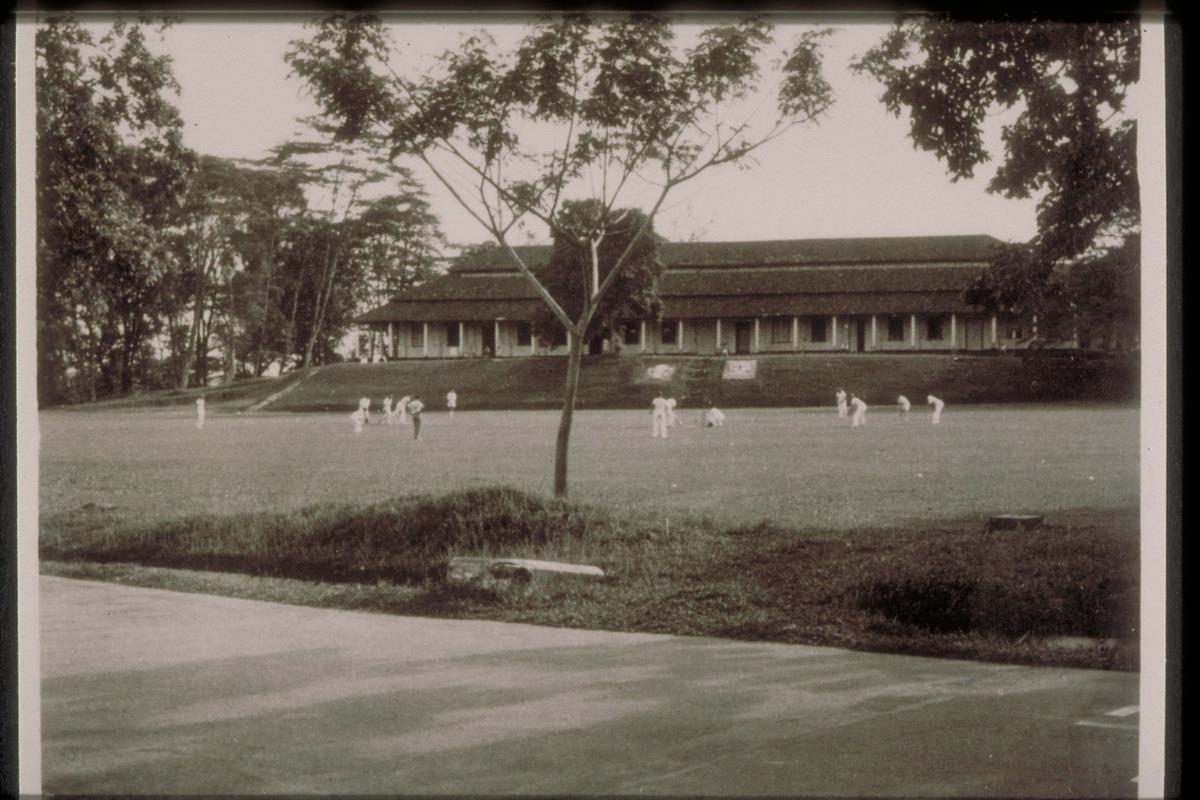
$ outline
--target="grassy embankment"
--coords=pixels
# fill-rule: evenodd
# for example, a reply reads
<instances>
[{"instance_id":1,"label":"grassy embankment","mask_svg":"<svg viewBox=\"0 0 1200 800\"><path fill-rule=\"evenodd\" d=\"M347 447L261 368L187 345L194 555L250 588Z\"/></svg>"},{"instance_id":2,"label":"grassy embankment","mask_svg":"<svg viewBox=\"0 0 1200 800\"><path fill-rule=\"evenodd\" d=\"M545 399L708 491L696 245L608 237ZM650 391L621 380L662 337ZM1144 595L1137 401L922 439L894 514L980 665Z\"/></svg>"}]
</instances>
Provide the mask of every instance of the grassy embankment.
<instances>
[{"instance_id":1,"label":"grassy embankment","mask_svg":"<svg viewBox=\"0 0 1200 800\"><path fill-rule=\"evenodd\" d=\"M509 489L476 489L439 496L420 495L364 506L323 504L292 512L223 516L205 515L139 527L117 522L101 508L81 508L41 535L44 572L315 605L421 615L489 619L573 627L715 636L1022 663L1137 669L1138 545L1136 513L1107 515L1092 523L1048 527L1037 532L982 532L977 523L824 532L773 527L725 528L703 521L660 523L644 512L617 513ZM539 591L488 591L447 586L441 576L453 555L496 555L559 560L600 565L608 575L604 582ZM1051 646L1052 637L1089 637L1095 642L1073 649Z\"/></svg>"}]
</instances>

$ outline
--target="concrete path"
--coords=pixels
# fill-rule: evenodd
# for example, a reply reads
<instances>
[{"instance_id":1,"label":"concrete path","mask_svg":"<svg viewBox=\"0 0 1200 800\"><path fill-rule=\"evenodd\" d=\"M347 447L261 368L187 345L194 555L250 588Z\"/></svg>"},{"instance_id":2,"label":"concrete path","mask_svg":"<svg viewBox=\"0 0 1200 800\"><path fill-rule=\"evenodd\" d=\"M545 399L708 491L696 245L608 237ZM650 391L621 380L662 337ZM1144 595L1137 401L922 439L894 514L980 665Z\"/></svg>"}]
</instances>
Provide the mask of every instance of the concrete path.
<instances>
[{"instance_id":1,"label":"concrete path","mask_svg":"<svg viewBox=\"0 0 1200 800\"><path fill-rule=\"evenodd\" d=\"M665 636L580 631L498 623L411 618L317 609L42 577L43 783L46 793L250 794L254 793L657 794L924 796L1136 796L1137 675L1094 671L1020 667L849 652L835 649Z\"/></svg>"}]
</instances>

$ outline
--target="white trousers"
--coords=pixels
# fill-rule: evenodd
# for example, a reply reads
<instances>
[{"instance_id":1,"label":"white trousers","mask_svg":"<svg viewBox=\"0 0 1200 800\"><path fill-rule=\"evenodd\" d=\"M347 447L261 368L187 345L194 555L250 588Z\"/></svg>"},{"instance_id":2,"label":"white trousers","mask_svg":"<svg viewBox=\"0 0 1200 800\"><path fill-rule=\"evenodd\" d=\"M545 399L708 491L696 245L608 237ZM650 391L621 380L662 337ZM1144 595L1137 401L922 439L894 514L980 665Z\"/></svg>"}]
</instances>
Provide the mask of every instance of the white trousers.
<instances>
[{"instance_id":1,"label":"white trousers","mask_svg":"<svg viewBox=\"0 0 1200 800\"><path fill-rule=\"evenodd\" d=\"M839 403L837 407L838 413L838 418L845 418L847 415L847 405L844 403Z\"/></svg>"},{"instance_id":2,"label":"white trousers","mask_svg":"<svg viewBox=\"0 0 1200 800\"><path fill-rule=\"evenodd\" d=\"M865 410L858 410L853 414L852 421L852 427L856 427L865 425Z\"/></svg>"},{"instance_id":3,"label":"white trousers","mask_svg":"<svg viewBox=\"0 0 1200 800\"><path fill-rule=\"evenodd\" d=\"M932 421L931 419L932 424L939 424L940 420L941 410L939 409L934 409L932 417Z\"/></svg>"},{"instance_id":4,"label":"white trousers","mask_svg":"<svg viewBox=\"0 0 1200 800\"><path fill-rule=\"evenodd\" d=\"M652 438L658 437L661 432L661 438L667 438L667 418L665 414L655 413L652 416Z\"/></svg>"}]
</instances>

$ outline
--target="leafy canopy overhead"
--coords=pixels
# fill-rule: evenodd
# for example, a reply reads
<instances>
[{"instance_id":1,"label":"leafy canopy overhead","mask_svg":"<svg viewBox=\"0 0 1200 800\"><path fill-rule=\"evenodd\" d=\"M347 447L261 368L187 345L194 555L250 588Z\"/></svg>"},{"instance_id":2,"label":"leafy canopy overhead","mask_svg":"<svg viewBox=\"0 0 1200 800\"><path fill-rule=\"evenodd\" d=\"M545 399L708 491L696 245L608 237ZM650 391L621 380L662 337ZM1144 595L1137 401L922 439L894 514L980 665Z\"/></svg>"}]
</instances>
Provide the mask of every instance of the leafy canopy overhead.
<instances>
[{"instance_id":1,"label":"leafy canopy overhead","mask_svg":"<svg viewBox=\"0 0 1200 800\"><path fill-rule=\"evenodd\" d=\"M375 137L387 143L393 156L410 153L426 159L447 158L440 166L447 187L492 232L507 233L518 219L529 213L555 230L559 204L568 190L599 200L605 210L596 218L594 236L608 223L617 195L634 179L672 187L719 163L733 162L795 125L815 119L832 104L830 89L821 74L818 42L825 31L806 32L773 65L776 92L774 121L762 127L750 119L722 120L724 114L759 88L773 28L761 17L704 29L691 47L679 47L671 18L661 15L611 15L566 14L540 18L515 48L504 53L487 32L477 32L440 57L437 70L418 76L405 75L389 62L392 35L378 17L337 14L320 21L312 38L292 43L287 60L336 122L339 136L347 138ZM472 177L457 181L456 169Z\"/></svg>"},{"instance_id":2,"label":"leafy canopy overhead","mask_svg":"<svg viewBox=\"0 0 1200 800\"><path fill-rule=\"evenodd\" d=\"M895 114L908 113L913 144L945 161L953 180L974 176L975 169L992 157L984 145L986 126L999 111L1013 109L1018 116L1003 128L1004 154L988 191L1019 199L1038 196L1038 234L1032 244L1038 260L1049 263L1078 256L1097 245L1109 244L1137 229L1139 212L1135 121L1127 116L1128 92L1139 76L1140 34L1137 18L1074 22L963 22L930 15L902 18L881 43L853 63L853 69L872 75L884 85L883 104Z\"/></svg>"}]
</instances>

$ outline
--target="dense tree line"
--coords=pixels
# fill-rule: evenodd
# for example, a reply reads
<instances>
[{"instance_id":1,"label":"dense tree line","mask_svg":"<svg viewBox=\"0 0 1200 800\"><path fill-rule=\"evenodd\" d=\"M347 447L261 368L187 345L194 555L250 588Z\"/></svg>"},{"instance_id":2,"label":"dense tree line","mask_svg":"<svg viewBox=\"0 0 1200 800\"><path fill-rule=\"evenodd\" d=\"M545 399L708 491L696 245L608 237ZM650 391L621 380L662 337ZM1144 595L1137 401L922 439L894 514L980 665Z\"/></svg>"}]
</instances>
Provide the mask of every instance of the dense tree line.
<instances>
[{"instance_id":1,"label":"dense tree line","mask_svg":"<svg viewBox=\"0 0 1200 800\"><path fill-rule=\"evenodd\" d=\"M309 139L284 143L260 161L230 160L194 153L182 144L182 121L170 98L178 91L169 58L154 54L148 43L171 23L158 20L117 21L101 33L67 14L47 17L36 34L37 128L37 248L39 393L42 404L88 400L142 389L204 385L219 371L227 383L242 375L261 375L271 363L309 365L330 361L355 314L424 279L433 268L442 239L422 188L407 169L389 164L363 148L333 143L329 132L313 122Z\"/></svg>"}]
</instances>

